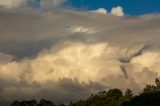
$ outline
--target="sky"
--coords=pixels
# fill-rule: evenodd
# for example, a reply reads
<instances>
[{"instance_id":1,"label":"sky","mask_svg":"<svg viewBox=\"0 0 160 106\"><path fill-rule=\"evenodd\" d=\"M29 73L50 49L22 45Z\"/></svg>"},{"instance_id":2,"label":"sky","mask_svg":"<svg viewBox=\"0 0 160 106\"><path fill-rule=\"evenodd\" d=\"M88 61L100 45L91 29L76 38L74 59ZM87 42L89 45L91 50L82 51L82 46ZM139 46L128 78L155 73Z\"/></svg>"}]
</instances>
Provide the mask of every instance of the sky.
<instances>
[{"instance_id":1,"label":"sky","mask_svg":"<svg viewBox=\"0 0 160 106\"><path fill-rule=\"evenodd\" d=\"M147 5L146 1L142 7L135 3L133 7L129 9L129 6L121 1L120 4L105 3L97 2L95 1L91 3L88 2L83 4L74 1L60 0L0 0L0 79L0 103L7 104L4 106L9 106L10 103L15 100L23 100L34 99L39 100L42 98L57 102L58 103L64 103L81 99L88 97L91 94L102 90L106 90L114 88L118 88L124 91L128 88L132 90L135 95L143 90L146 84L155 84L155 78L160 77L160 41L159 43L160 35L160 14L154 11L159 11L158 7L155 6L159 4L150 1L152 5L149 10L144 9ZM139 11L132 11L136 8Z\"/></svg>"},{"instance_id":2,"label":"sky","mask_svg":"<svg viewBox=\"0 0 160 106\"><path fill-rule=\"evenodd\" d=\"M160 11L160 1L158 0L93 0L95 1L91 0L71 0L66 3L67 4L68 4L75 8L82 9L87 9L85 10L91 9L104 8L110 11L113 7L115 7L119 6L123 7L124 11L126 14L127 15L133 15L133 16L155 13L159 13Z\"/></svg>"}]
</instances>

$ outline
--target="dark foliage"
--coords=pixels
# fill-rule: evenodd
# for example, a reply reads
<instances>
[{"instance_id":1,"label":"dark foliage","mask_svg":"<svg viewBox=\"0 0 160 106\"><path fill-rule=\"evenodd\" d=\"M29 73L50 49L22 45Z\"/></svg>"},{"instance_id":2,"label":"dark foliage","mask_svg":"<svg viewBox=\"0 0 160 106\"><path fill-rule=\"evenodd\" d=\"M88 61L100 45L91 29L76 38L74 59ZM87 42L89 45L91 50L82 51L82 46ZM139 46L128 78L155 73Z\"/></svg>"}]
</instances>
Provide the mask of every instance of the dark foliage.
<instances>
[{"instance_id":1,"label":"dark foliage","mask_svg":"<svg viewBox=\"0 0 160 106\"><path fill-rule=\"evenodd\" d=\"M160 92L154 92L150 93L144 93L140 95L135 97L131 100L127 102L125 102L120 106L160 106Z\"/></svg>"},{"instance_id":2,"label":"dark foliage","mask_svg":"<svg viewBox=\"0 0 160 106\"><path fill-rule=\"evenodd\" d=\"M55 105L54 104L54 103L50 101L42 99L41 99L39 103L35 100L25 101L20 101L22 102L16 101L15 101L10 105L13 106L57 106Z\"/></svg>"},{"instance_id":3,"label":"dark foliage","mask_svg":"<svg viewBox=\"0 0 160 106\"><path fill-rule=\"evenodd\" d=\"M71 106L120 106L120 101L124 99L122 99L123 97L123 96L122 92L118 89L112 89L108 91L109 92L103 91L98 93L94 95L93 93L88 99L83 101L81 100L75 103L70 105Z\"/></svg>"}]
</instances>

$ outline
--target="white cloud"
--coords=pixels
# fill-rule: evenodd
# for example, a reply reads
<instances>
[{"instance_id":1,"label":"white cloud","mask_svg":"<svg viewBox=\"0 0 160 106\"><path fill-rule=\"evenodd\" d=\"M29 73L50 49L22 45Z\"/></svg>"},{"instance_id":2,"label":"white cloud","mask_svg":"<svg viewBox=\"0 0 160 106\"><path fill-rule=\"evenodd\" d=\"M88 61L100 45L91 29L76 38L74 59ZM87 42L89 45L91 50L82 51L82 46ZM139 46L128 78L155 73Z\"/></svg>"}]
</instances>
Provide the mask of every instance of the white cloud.
<instances>
[{"instance_id":1,"label":"white cloud","mask_svg":"<svg viewBox=\"0 0 160 106\"><path fill-rule=\"evenodd\" d=\"M123 8L120 6L116 7L113 7L111 11L111 14L118 16L124 16Z\"/></svg>"},{"instance_id":2,"label":"white cloud","mask_svg":"<svg viewBox=\"0 0 160 106\"><path fill-rule=\"evenodd\" d=\"M118 7L113 7L111 10L111 14L117 16L124 16L123 8L120 6L116 6ZM100 14L107 14L109 12L107 10L103 8L99 8L99 9L91 11L92 12L94 12Z\"/></svg>"},{"instance_id":3,"label":"white cloud","mask_svg":"<svg viewBox=\"0 0 160 106\"><path fill-rule=\"evenodd\" d=\"M97 32L99 32L94 28L89 28L81 26L71 26L71 27L67 29L69 31L74 34L79 33L89 34L93 34Z\"/></svg>"},{"instance_id":4,"label":"white cloud","mask_svg":"<svg viewBox=\"0 0 160 106\"><path fill-rule=\"evenodd\" d=\"M90 12L95 12L101 14L107 14L107 10L103 8L100 8L98 9Z\"/></svg>"}]
</instances>

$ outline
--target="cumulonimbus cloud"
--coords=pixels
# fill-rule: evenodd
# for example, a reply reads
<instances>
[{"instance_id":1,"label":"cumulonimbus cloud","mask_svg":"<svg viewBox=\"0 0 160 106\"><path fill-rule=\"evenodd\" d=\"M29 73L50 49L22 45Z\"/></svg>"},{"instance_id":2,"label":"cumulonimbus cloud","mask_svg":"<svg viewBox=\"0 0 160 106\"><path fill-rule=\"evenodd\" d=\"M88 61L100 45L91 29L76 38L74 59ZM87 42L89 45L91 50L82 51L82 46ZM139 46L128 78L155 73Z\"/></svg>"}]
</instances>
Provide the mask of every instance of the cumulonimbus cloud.
<instances>
[{"instance_id":1,"label":"cumulonimbus cloud","mask_svg":"<svg viewBox=\"0 0 160 106\"><path fill-rule=\"evenodd\" d=\"M46 13L40 12L41 13L30 12L32 13L18 11L16 12L5 11L1 12L0 19L0 57L3 62L0 62L0 99L6 101L12 101L15 99L37 99L44 98L57 101L62 102L80 99L100 90L107 90L111 88L121 88L123 91L127 88L131 88L136 95L146 84L154 84L154 79L160 74L159 70L160 58L159 48L160 44L159 41L160 15L150 15L135 17L118 17L109 14L107 15L94 14L89 12L82 12L70 10L59 10ZM97 33L88 33L93 31L95 29Z\"/></svg>"}]
</instances>

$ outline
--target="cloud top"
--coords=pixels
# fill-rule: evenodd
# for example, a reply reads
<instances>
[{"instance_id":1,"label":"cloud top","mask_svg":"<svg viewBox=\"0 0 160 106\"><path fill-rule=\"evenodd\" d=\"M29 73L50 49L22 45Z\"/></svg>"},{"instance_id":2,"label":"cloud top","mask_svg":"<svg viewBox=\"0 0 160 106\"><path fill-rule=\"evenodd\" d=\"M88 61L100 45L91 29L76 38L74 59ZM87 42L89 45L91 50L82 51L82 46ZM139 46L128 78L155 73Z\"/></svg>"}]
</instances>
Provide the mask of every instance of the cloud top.
<instances>
[{"instance_id":1,"label":"cloud top","mask_svg":"<svg viewBox=\"0 0 160 106\"><path fill-rule=\"evenodd\" d=\"M118 16L124 16L123 8L120 6L116 7L113 7L111 11L111 14Z\"/></svg>"},{"instance_id":2,"label":"cloud top","mask_svg":"<svg viewBox=\"0 0 160 106\"><path fill-rule=\"evenodd\" d=\"M116 6L118 7L114 7L112 8L110 13L113 15L118 16L124 16L123 8L120 6ZM100 14L108 14L108 11L107 10L103 8L99 8L99 9L92 11L93 12Z\"/></svg>"},{"instance_id":3,"label":"cloud top","mask_svg":"<svg viewBox=\"0 0 160 106\"><path fill-rule=\"evenodd\" d=\"M107 10L103 8L100 8L94 11L95 12L101 14L107 14Z\"/></svg>"}]
</instances>

